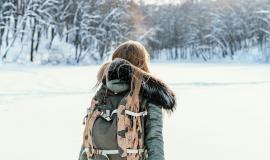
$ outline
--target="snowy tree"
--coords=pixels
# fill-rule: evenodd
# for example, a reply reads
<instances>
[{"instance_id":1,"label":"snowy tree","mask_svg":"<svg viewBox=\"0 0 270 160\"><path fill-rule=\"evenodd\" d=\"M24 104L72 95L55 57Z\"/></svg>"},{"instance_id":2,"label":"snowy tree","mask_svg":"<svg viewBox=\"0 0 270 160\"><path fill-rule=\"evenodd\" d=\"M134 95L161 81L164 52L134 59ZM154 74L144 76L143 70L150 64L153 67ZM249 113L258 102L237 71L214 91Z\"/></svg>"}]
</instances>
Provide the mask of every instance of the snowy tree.
<instances>
[{"instance_id":1,"label":"snowy tree","mask_svg":"<svg viewBox=\"0 0 270 160\"><path fill-rule=\"evenodd\" d=\"M215 58L234 58L236 54L243 50L248 51L252 48L257 47L262 53L261 59L268 62L270 58L270 47L269 43L270 39L270 0L195 0L173 1L168 4L157 1L157 4L153 4L147 5L144 0L41 0L2 0L0 3L0 58L4 61L17 61L18 58L27 59L33 62L38 60L44 63L75 63L97 61L101 61L107 58L115 47L121 43L129 39L140 41L147 47L154 58L162 57L165 52L167 59L201 59L205 61ZM63 44L72 48L64 53L59 44Z\"/></svg>"},{"instance_id":2,"label":"snowy tree","mask_svg":"<svg viewBox=\"0 0 270 160\"><path fill-rule=\"evenodd\" d=\"M265 49L269 41L269 8L270 2L266 0L258 0L254 1L248 0L218 0L214 1L208 0L200 1L188 0L180 4L150 5L146 6L147 10L147 14L153 22L157 29L156 31L155 38L159 45L156 46L154 53L160 54L160 50L164 50L170 55L168 59L187 58L191 58L202 59L206 61L215 57L220 58L224 58L228 57L233 58L236 52L245 49L251 48L255 46L260 46L261 49ZM264 50L263 53L265 54L268 52Z\"/></svg>"}]
</instances>

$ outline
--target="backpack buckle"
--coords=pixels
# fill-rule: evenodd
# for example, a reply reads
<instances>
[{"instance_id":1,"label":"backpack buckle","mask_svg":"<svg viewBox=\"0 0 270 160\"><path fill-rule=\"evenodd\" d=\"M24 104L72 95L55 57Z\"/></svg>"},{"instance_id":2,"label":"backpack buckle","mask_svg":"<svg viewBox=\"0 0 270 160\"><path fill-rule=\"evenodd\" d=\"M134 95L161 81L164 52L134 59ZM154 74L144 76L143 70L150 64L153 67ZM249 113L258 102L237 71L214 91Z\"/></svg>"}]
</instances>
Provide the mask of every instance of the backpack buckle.
<instances>
[{"instance_id":1,"label":"backpack buckle","mask_svg":"<svg viewBox=\"0 0 270 160\"><path fill-rule=\"evenodd\" d=\"M112 119L113 114L116 114L117 113L117 109L116 109L111 112L110 110L106 110L105 112L102 111L100 115L102 117L106 120L109 121L113 120Z\"/></svg>"}]
</instances>

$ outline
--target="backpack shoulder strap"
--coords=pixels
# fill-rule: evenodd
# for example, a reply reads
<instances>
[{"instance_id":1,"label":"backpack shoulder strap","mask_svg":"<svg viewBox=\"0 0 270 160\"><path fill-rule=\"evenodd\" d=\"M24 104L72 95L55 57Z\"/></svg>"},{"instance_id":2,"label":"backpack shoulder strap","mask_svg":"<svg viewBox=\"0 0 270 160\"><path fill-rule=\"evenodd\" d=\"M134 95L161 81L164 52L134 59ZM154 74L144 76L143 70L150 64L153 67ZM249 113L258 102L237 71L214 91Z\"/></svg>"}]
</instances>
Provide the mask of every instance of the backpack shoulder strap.
<instances>
[{"instance_id":1,"label":"backpack shoulder strap","mask_svg":"<svg viewBox=\"0 0 270 160\"><path fill-rule=\"evenodd\" d=\"M87 110L87 114L84 119L84 124L85 126L83 136L83 144L85 148L86 156L87 154L88 159L92 158L94 153L94 147L92 137L92 130L94 123L98 117L99 117L104 113L97 109L97 104L100 104L105 103L107 96L107 89L103 84L92 99L91 102L89 109L88 107Z\"/></svg>"},{"instance_id":2,"label":"backpack shoulder strap","mask_svg":"<svg viewBox=\"0 0 270 160\"><path fill-rule=\"evenodd\" d=\"M96 104L99 102L94 99L96 98L93 98L91 102L91 105L88 110L90 110L90 112L88 112L88 114L86 118L85 129L84 128L83 142L83 146L84 144L86 154L89 160L93 155L94 153L92 152L94 148L93 144L92 135L92 130L95 120L99 117L101 113L100 111L96 109Z\"/></svg>"},{"instance_id":3,"label":"backpack shoulder strap","mask_svg":"<svg viewBox=\"0 0 270 160\"><path fill-rule=\"evenodd\" d=\"M117 118L118 116L117 127L117 139L119 152L121 157L127 157L127 160L138 160L142 154L139 152L130 153L129 150L143 150L144 148L143 123L143 117L147 115L147 111L140 112L138 113L128 110L127 101L132 97L128 96L127 95L120 103L118 107ZM140 105L144 105L143 103Z\"/></svg>"}]
</instances>

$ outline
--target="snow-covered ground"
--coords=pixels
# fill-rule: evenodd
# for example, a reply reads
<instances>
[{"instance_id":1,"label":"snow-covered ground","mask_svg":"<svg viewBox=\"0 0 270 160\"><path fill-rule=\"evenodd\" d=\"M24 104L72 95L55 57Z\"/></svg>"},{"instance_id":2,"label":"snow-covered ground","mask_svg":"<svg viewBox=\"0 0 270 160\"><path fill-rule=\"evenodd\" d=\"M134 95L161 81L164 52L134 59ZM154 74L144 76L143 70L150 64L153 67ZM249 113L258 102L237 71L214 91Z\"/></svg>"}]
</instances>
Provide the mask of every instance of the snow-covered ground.
<instances>
[{"instance_id":1,"label":"snow-covered ground","mask_svg":"<svg viewBox=\"0 0 270 160\"><path fill-rule=\"evenodd\" d=\"M169 116L164 115L164 132L166 160L270 160L270 65L264 65L252 64L248 65L232 64L177 64L153 63L152 70L171 86L178 96L178 107L176 112ZM91 96L95 93L91 90L95 83L95 76L99 66L60 66L56 67L48 66L33 66L1 65L0 71L0 160L72 160L77 159L82 139L83 128L82 119Z\"/></svg>"}]
</instances>

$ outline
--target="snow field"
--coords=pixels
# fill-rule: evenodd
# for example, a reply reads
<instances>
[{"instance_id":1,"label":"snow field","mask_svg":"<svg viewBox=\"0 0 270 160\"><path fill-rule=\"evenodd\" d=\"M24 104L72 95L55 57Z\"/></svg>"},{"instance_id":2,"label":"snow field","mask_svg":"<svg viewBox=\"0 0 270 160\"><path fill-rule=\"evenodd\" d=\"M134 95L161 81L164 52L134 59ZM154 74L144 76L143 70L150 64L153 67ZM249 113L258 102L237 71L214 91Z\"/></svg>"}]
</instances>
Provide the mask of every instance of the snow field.
<instances>
[{"instance_id":1,"label":"snow field","mask_svg":"<svg viewBox=\"0 0 270 160\"><path fill-rule=\"evenodd\" d=\"M244 65L236 64L178 64L154 63L151 68L159 77L169 84L176 93L178 100L178 104L176 112L170 115L164 113L164 135L166 159L173 160L195 160L199 159L206 160L255 160L270 160L270 102L269 98L270 92L270 66L255 64ZM82 120L90 100L94 93L91 88L95 83L95 76L99 66L79 66L73 67L31 66L4 65L0 67L0 159L11 160L23 159L54 160L58 159L73 160L78 158L78 154L82 140L82 133L83 129Z\"/></svg>"}]
</instances>

